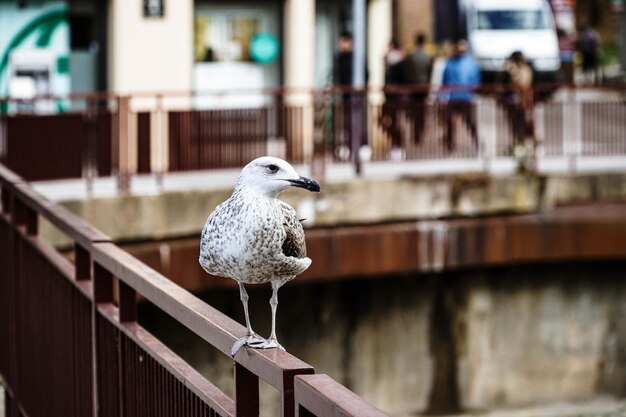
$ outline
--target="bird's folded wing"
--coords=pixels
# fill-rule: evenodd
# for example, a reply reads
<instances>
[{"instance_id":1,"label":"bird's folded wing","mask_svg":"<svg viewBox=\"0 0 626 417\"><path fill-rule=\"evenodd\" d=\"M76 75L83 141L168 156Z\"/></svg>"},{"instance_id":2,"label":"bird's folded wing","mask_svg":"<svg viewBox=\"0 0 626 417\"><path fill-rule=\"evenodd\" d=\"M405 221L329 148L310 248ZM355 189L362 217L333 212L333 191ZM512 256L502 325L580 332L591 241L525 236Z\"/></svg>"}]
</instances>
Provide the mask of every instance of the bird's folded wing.
<instances>
[{"instance_id":1,"label":"bird's folded wing","mask_svg":"<svg viewBox=\"0 0 626 417\"><path fill-rule=\"evenodd\" d=\"M305 237L302 225L300 223L293 208L286 203L281 201L280 204L283 215L283 226L286 236L282 246L282 251L285 256L300 258L306 257L306 252Z\"/></svg>"}]
</instances>

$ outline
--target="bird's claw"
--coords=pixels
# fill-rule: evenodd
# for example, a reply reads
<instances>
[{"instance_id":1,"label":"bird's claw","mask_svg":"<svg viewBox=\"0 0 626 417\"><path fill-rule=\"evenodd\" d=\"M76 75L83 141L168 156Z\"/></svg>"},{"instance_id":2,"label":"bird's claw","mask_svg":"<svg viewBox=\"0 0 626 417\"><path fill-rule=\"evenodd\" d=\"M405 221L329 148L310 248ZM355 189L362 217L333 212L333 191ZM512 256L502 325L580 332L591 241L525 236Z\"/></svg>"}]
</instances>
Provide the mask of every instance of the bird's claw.
<instances>
[{"instance_id":1,"label":"bird's claw","mask_svg":"<svg viewBox=\"0 0 626 417\"><path fill-rule=\"evenodd\" d=\"M250 347L258 349L268 349L277 348L281 350L285 351L285 348L281 345L278 342L276 338L270 338L261 342L253 343L249 344Z\"/></svg>"},{"instance_id":2,"label":"bird's claw","mask_svg":"<svg viewBox=\"0 0 626 417\"><path fill-rule=\"evenodd\" d=\"M239 339L235 342L231 348L231 357L234 358L239 349L243 346L249 346L254 347L258 344L263 344L267 340L260 336L255 333L251 333Z\"/></svg>"}]
</instances>

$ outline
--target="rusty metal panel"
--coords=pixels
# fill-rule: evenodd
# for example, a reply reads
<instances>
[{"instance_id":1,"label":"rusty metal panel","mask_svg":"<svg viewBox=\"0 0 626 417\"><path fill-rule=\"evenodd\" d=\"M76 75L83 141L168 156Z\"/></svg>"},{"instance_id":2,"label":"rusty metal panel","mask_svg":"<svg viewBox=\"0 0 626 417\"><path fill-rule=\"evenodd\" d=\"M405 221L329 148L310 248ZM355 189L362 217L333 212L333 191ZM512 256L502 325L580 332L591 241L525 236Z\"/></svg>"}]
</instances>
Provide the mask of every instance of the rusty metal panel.
<instances>
[{"instance_id":1,"label":"rusty metal panel","mask_svg":"<svg viewBox=\"0 0 626 417\"><path fill-rule=\"evenodd\" d=\"M251 108L245 109L173 111L169 111L169 122L170 154L169 167L170 171L183 171L203 169L214 169L240 167L252 160L267 153L267 142L269 130L267 108Z\"/></svg>"},{"instance_id":2,"label":"rusty metal panel","mask_svg":"<svg viewBox=\"0 0 626 417\"><path fill-rule=\"evenodd\" d=\"M235 415L235 403L178 356L135 322L119 324L119 312L113 304L105 303L99 305L96 317L98 336L98 380L100 411L104 415L151 416L189 416L193 409L199 415L216 415L227 417Z\"/></svg>"},{"instance_id":3,"label":"rusty metal panel","mask_svg":"<svg viewBox=\"0 0 626 417\"><path fill-rule=\"evenodd\" d=\"M15 366L17 362L16 358L15 333L16 317L15 313L16 291L15 287L16 281L14 271L15 256L13 252L13 233L10 226L10 218L2 214L0 218L0 256L0 317L3 317L0 321L0 373L5 381L15 381Z\"/></svg>"},{"instance_id":4,"label":"rusty metal panel","mask_svg":"<svg viewBox=\"0 0 626 417\"><path fill-rule=\"evenodd\" d=\"M111 116L107 111L91 114L76 113L47 115L12 115L5 118L6 128L7 151L5 161L8 167L17 172L26 179L32 181L82 177L85 169L96 169L97 175L106 176L111 174ZM37 152L31 151L37 148Z\"/></svg>"},{"instance_id":5,"label":"rusty metal panel","mask_svg":"<svg viewBox=\"0 0 626 417\"><path fill-rule=\"evenodd\" d=\"M70 283L73 273L71 266L59 253L56 259L50 259L53 253L42 248L37 240L19 235L14 242L16 262L20 262L20 268L16 272L17 286L16 291L16 369L15 380L6 381L13 386L21 406L30 417L55 415L76 416L91 415L92 410L91 321L91 303L82 291Z\"/></svg>"},{"instance_id":6,"label":"rusty metal panel","mask_svg":"<svg viewBox=\"0 0 626 417\"><path fill-rule=\"evenodd\" d=\"M141 112L137 114L137 159L138 157L137 165L137 172L141 174L147 174L151 173L151 145L150 141L151 135L151 114L148 112Z\"/></svg>"},{"instance_id":7,"label":"rusty metal panel","mask_svg":"<svg viewBox=\"0 0 626 417\"><path fill-rule=\"evenodd\" d=\"M98 314L96 314L95 327L96 325L96 336L95 340L96 346L96 373L97 401L98 415L102 417L119 416L120 412L119 384L120 380L119 369L119 353L118 348L120 333L118 329Z\"/></svg>"},{"instance_id":8,"label":"rusty metal panel","mask_svg":"<svg viewBox=\"0 0 626 417\"><path fill-rule=\"evenodd\" d=\"M64 115L15 115L6 117L7 154L6 162L9 167L28 180L44 180L62 178L80 178L82 174L81 157L81 152L83 137L83 118L81 114L68 114ZM37 152L31 151L37 148Z\"/></svg>"}]
</instances>

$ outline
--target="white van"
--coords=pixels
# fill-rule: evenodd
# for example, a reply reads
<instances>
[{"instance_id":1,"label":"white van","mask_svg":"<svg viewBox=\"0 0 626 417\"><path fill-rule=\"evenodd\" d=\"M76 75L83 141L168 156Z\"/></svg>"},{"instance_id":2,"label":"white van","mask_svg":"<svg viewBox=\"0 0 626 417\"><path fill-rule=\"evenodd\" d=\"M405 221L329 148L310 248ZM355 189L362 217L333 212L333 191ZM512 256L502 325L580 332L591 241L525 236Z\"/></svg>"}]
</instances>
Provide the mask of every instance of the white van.
<instances>
[{"instance_id":1,"label":"white van","mask_svg":"<svg viewBox=\"0 0 626 417\"><path fill-rule=\"evenodd\" d=\"M505 69L505 60L515 51L521 51L535 70L536 82L557 82L560 65L559 48L553 16L547 0L525 0L521 1L507 0L469 0L465 2L467 24L467 37L471 53L478 62L483 75L483 82L491 82L497 80L499 76Z\"/></svg>"}]
</instances>

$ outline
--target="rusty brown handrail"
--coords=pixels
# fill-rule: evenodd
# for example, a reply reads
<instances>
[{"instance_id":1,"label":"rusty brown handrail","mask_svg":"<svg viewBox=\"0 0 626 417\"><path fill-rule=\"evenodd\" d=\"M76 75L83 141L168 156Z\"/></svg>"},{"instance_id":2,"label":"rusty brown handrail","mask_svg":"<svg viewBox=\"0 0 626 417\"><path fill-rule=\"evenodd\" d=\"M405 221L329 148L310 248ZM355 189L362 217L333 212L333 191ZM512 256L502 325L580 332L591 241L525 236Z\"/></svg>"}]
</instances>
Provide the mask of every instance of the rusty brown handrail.
<instances>
[{"instance_id":1,"label":"rusty brown handrail","mask_svg":"<svg viewBox=\"0 0 626 417\"><path fill-rule=\"evenodd\" d=\"M363 400L327 375L323 374L317 374L315 375L301 375L296 377L295 382L296 417L320 416L320 415L336 417L383 417L387 415Z\"/></svg>"},{"instance_id":2,"label":"rusty brown handrail","mask_svg":"<svg viewBox=\"0 0 626 417\"><path fill-rule=\"evenodd\" d=\"M89 408L91 415L151 415L151 403L138 403L146 384L160 390L166 398L152 400L173 404L166 415L190 415L197 410L223 416L259 416L259 378L274 386L281 394L281 416L292 416L296 414L295 376L315 373L311 366L286 352L275 350L262 351L242 348L235 357L235 400L228 397L137 323L137 298L138 294L188 328L224 354L229 355L232 344L246 332L244 327L200 300L119 248L105 235L62 207L42 197L21 178L0 164L0 194L2 203L0 215L0 240L5 255L0 254L0 266L7 269L0 277L0 309L8 326L0 326L0 345L7 345L7 362L0 360L0 373L6 386L9 406L27 415L36 415L46 401L37 395L53 395L47 391L36 392L23 385L37 378L38 369L29 369L33 357L42 358L52 354L45 367L52 376L64 371L74 375L65 387L65 381L49 381L52 390L67 403L60 400L55 411L83 417ZM47 281L62 287L54 293L60 308L77 322L65 330L79 340L56 340L54 334L47 335L52 343L43 350L26 337L32 327L34 332L40 325L28 320L30 310L21 310L31 297L37 300L47 296ZM37 236L39 217L51 222L74 242L74 264ZM355 409L370 410L371 406L352 393ZM55 322L56 309L44 312L40 319ZM77 358L62 356L67 345L72 346ZM55 368L54 355L62 355L61 370ZM43 266L30 274L31 264ZM78 365L81 371L64 368ZM30 354L26 357L20 357L23 350ZM118 289L115 297L115 282Z\"/></svg>"}]
</instances>

